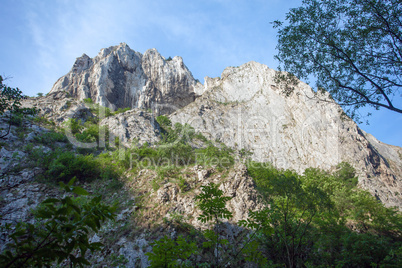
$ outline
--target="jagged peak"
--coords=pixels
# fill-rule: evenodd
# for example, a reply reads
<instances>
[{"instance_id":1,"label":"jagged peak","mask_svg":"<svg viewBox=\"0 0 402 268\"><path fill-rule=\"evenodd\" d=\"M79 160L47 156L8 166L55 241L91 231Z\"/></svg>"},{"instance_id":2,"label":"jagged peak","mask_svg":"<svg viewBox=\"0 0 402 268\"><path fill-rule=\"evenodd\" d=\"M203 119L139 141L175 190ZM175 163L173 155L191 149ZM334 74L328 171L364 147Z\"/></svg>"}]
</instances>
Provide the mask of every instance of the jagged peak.
<instances>
[{"instance_id":1,"label":"jagged peak","mask_svg":"<svg viewBox=\"0 0 402 268\"><path fill-rule=\"evenodd\" d=\"M161 60L165 61L165 59L159 52L156 48L153 48L146 50L144 54L143 55L144 58L147 58L155 60Z\"/></svg>"},{"instance_id":2,"label":"jagged peak","mask_svg":"<svg viewBox=\"0 0 402 268\"><path fill-rule=\"evenodd\" d=\"M97 61L102 58L104 58L111 54L112 53L117 53L121 51L124 51L134 53L134 52L125 42L118 44L120 45L110 46L111 47L101 49L97 56L95 58L96 62Z\"/></svg>"},{"instance_id":3,"label":"jagged peak","mask_svg":"<svg viewBox=\"0 0 402 268\"><path fill-rule=\"evenodd\" d=\"M91 67L93 62L92 61L92 60L89 56L84 53L82 56L77 58L71 70L73 72L80 72L87 69Z\"/></svg>"}]
</instances>

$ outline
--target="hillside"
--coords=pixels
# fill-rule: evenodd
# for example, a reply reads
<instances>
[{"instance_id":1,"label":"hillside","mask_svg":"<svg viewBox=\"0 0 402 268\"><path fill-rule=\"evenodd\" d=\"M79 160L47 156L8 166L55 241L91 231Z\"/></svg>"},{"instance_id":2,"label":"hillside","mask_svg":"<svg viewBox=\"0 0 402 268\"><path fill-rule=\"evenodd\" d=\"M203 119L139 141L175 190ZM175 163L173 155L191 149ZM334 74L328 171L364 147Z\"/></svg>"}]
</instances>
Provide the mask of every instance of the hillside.
<instances>
[{"instance_id":1,"label":"hillside","mask_svg":"<svg viewBox=\"0 0 402 268\"><path fill-rule=\"evenodd\" d=\"M18 250L12 248L12 241L21 241L31 235L39 249L44 244L36 237L50 219L40 209L61 198L71 197L72 210L81 212L65 218L66 223L91 211L92 198L98 198L92 208L115 209L105 214L99 227L87 226L90 243L102 242L101 250L88 250L82 256L78 248L59 264L66 267L78 256L85 257L93 267L159 267L166 264L188 267L259 267L273 265L292 267L337 265L349 267L365 267L371 264L397 266L401 261L401 208L402 148L385 144L359 128L326 93L316 93L301 81L289 97L283 91L283 85L275 80L276 71L256 62L250 62L238 67L227 67L219 78L205 78L204 85L194 79L180 57L166 59L154 49L141 53L133 51L125 44L104 49L93 59L85 55L78 59L69 73L59 79L47 96L23 99L23 107L41 109L36 116L5 112L0 118L2 134L10 127L10 133L1 141L0 154L1 187L0 192L1 234L0 248L18 256ZM20 227L17 222L33 224L34 231L13 235ZM64 193L58 182L68 184L73 177L75 181L72 192ZM17 258L15 267L24 262ZM8 260L5 253L0 260Z\"/></svg>"}]
</instances>

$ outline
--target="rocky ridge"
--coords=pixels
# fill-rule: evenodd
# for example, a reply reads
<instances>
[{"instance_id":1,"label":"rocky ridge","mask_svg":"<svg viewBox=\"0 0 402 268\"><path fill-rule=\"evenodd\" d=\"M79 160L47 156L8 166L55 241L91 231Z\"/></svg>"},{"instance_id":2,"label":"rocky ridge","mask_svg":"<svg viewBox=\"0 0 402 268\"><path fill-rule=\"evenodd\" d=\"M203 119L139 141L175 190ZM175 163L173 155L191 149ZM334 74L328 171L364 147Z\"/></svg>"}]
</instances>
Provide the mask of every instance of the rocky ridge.
<instances>
[{"instance_id":1,"label":"rocky ridge","mask_svg":"<svg viewBox=\"0 0 402 268\"><path fill-rule=\"evenodd\" d=\"M114 110L127 107L132 108L152 109L163 115L194 101L196 97L202 93L202 85L194 79L191 73L184 64L182 58L177 56L169 60L160 55L156 49L147 50L144 54L133 51L125 42L120 45L102 49L98 55L93 59L85 54L78 58L69 73L59 79L52 88L49 94L52 98L63 98L67 95L79 100L90 98L96 103Z\"/></svg>"},{"instance_id":2,"label":"rocky ridge","mask_svg":"<svg viewBox=\"0 0 402 268\"><path fill-rule=\"evenodd\" d=\"M252 152L251 159L261 162L272 162L277 168L292 169L301 174L308 166L328 170L343 161L350 162L358 172L360 186L369 191L388 206L395 206L402 207L402 200L399 194L402 192L401 148L381 143L372 136L365 133L349 118L345 116L340 106L333 101L327 93L316 93L306 84L300 81L290 96L286 96L283 92L283 86L275 81L276 71L256 62L250 62L238 67L229 67L224 70L220 78L205 78L205 91L202 96L184 108L177 111L170 116L172 122L188 123L211 140L218 140L233 148L246 150Z\"/></svg>"},{"instance_id":3,"label":"rocky ridge","mask_svg":"<svg viewBox=\"0 0 402 268\"><path fill-rule=\"evenodd\" d=\"M138 107L128 111L103 118L99 125L106 125L112 134L127 146L147 143L153 145L158 142L161 136L160 128L155 119L156 115L167 113L172 122L188 123L210 139L220 141L239 151L244 150L252 152L252 160L272 162L276 167L293 169L301 173L308 167L332 168L341 161L348 161L357 169L360 186L368 190L386 205L402 207L400 196L402 167L402 148L385 144L359 129L353 121L343 115L342 109L325 94L317 94L307 85L300 82L291 96L287 97L283 94L282 85L275 82L275 71L262 64L250 62L238 67L228 67L219 78L206 78L204 86L196 82L185 88L185 81L192 81L177 57L168 62L154 50L147 51L144 55L132 51L124 44L104 50L94 60L84 56L79 58L69 74L58 80L48 96L24 100L24 106L41 108L41 115L61 126L69 118L79 119L83 122L93 117L92 104L84 103L83 99L89 98L112 109L127 107ZM234 242L241 231L234 223L246 218L249 211L261 208L253 180L249 176L244 165L238 163L233 167L223 170L213 167L192 166L184 168L172 177L166 176L162 181L155 170L144 168L134 175L130 174L123 188L114 192L101 182L84 185L91 193L103 188L108 193L105 197L119 200L122 207L119 211L115 222L104 227L99 234L92 236L91 241L103 241L107 246L100 256L92 256L93 265L106 266L112 265L107 256L124 256L127 267L147 267L149 263L145 253L151 250L150 243L168 232L173 238L178 233L174 221L182 221L198 228L206 227L196 219L200 212L195 206L195 196L200 193L200 187L211 182L218 183L226 196L234 197L226 205L233 214L232 221L225 223L224 236ZM44 172L39 168L17 169L18 172L0 181L0 214L9 216L9 220L31 220L30 209L34 208L43 199L60 194L57 190L34 180L34 176ZM24 131L14 125L6 143L0 145L0 168L2 172L13 169L20 163L25 163L29 153L25 146L30 144L45 151L52 149L39 143L40 137L51 130L31 120L23 121ZM131 77L142 68L148 79L145 87L139 87L137 100L130 93L119 94L131 87L129 83L117 85L109 75L115 70L111 66L117 62L123 62L124 76ZM177 99L180 89L194 97ZM58 147L66 147L70 145L70 141L58 143ZM152 188L152 181L160 181L160 188ZM151 103L155 101L170 109L165 110ZM126 52L131 55L127 61L120 60ZM0 118L0 128L5 129L6 121ZM180 185L179 176L185 179L186 185ZM136 217L140 222L131 223ZM126 106L131 101L132 106Z\"/></svg>"},{"instance_id":4,"label":"rocky ridge","mask_svg":"<svg viewBox=\"0 0 402 268\"><path fill-rule=\"evenodd\" d=\"M71 71L56 82L48 96L35 100L30 104L42 107L45 115L59 123L69 117L78 118L85 116L88 112L80 100L90 97L97 103L113 109L125 107L151 108L154 116L164 113L168 114L173 123L187 123L212 140L218 140L235 149L251 151L253 160L273 163L277 168L293 169L300 173L310 166L329 170L342 161L350 162L358 173L360 186L369 191L388 206L402 207L401 193L402 189L402 148L381 143L369 134L363 132L326 93L316 93L306 84L299 82L292 94L288 97L283 93L285 85L275 82L276 71L256 62L250 62L238 67L229 67L224 70L221 77L215 78L206 77L204 85L197 83L179 56L167 61L154 49L148 50L143 55L130 49L125 43L118 46L102 49L98 56L91 60L88 56L78 58ZM141 112L133 112L104 119L101 124L108 124L114 134L119 137L128 146L134 139L152 144L158 140L158 129L153 124L152 116L144 120L134 119L143 116ZM148 121L145 125L153 126L147 134L141 136L142 130L140 125Z\"/></svg>"}]
</instances>

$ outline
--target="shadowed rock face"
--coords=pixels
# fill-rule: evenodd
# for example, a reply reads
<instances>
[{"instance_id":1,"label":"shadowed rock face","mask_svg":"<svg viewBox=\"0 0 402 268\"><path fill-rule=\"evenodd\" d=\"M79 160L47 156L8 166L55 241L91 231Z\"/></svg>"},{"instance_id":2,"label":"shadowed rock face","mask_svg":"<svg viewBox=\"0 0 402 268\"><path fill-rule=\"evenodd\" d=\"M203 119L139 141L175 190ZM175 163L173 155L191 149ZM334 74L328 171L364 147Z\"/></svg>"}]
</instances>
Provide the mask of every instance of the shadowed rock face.
<instances>
[{"instance_id":1,"label":"shadowed rock face","mask_svg":"<svg viewBox=\"0 0 402 268\"><path fill-rule=\"evenodd\" d=\"M276 71L256 62L250 62L236 68L230 67L223 71L221 78L205 78L205 91L202 96L184 108L170 115L172 122L188 123L212 140L218 140L233 148L251 151L253 160L263 162L270 162L279 168L292 169L301 174L306 168L313 167L329 170L342 161L347 161L356 168L360 186L366 189L387 205L402 207L402 198L397 194L402 192L402 161L399 156L402 152L401 148L380 143L373 137L366 138L367 134L362 131L352 120L343 115L341 107L332 100L327 93L316 93L306 84L299 82L291 96L286 97L283 92L281 84L276 83L274 78Z\"/></svg>"},{"instance_id":2,"label":"shadowed rock face","mask_svg":"<svg viewBox=\"0 0 402 268\"><path fill-rule=\"evenodd\" d=\"M56 82L48 95L56 99L67 93L78 101L89 97L96 103L114 110L128 107L132 108L153 109L159 114L167 114L181 108L194 101L198 94L202 93L202 85L194 79L191 73L184 64L181 57L175 57L171 60L167 61L160 55L156 49L150 49L143 54L131 50L125 43L103 49L93 60L85 54L77 59L71 71Z\"/></svg>"}]
</instances>

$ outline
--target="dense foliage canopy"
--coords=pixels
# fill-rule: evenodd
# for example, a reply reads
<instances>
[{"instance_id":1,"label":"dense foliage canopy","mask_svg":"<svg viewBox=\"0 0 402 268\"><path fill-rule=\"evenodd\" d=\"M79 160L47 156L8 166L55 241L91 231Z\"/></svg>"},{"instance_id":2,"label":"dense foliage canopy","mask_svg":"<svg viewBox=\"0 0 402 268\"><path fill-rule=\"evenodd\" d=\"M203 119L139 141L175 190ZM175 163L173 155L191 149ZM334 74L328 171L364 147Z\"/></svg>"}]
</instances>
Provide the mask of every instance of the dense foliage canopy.
<instances>
[{"instance_id":1,"label":"dense foliage canopy","mask_svg":"<svg viewBox=\"0 0 402 268\"><path fill-rule=\"evenodd\" d=\"M273 26L278 29L278 43L277 48L280 52L275 56L281 63L285 70L301 79L308 79L315 76L317 89L323 88L331 93L332 97L347 109L348 114L356 118L356 109L368 104L376 108L383 107L398 113L402 113L401 101L402 75L402 3L398 0L304 0L302 6L290 10L286 17L286 23L275 21ZM285 75L287 82L295 80Z\"/></svg>"}]
</instances>

